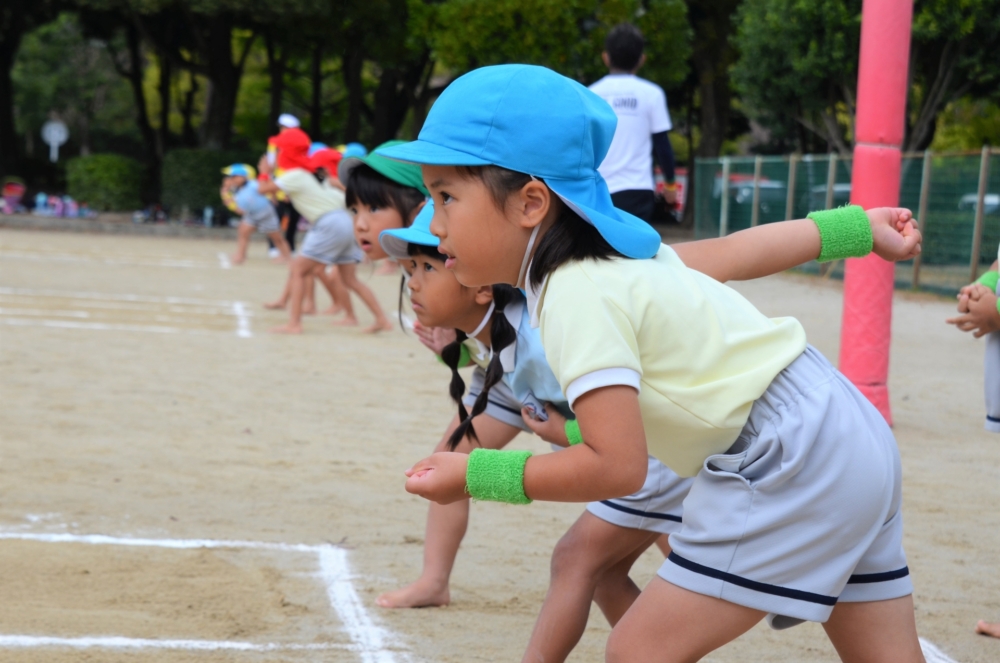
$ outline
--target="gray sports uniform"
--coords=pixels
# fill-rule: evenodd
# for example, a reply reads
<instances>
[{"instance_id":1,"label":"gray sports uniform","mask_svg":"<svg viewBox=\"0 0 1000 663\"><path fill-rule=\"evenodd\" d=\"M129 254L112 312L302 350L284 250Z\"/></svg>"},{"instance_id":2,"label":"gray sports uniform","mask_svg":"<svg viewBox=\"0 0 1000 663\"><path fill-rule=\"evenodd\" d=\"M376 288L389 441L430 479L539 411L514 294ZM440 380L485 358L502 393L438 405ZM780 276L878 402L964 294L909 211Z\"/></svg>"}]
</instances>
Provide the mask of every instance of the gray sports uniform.
<instances>
[{"instance_id":1,"label":"gray sports uniform","mask_svg":"<svg viewBox=\"0 0 1000 663\"><path fill-rule=\"evenodd\" d=\"M586 510L607 522L626 528L637 529L668 534L679 531L681 527L684 501L695 479L680 477L651 455L648 459L648 467L646 480L643 486L638 492L625 497L589 503Z\"/></svg>"},{"instance_id":2,"label":"gray sports uniform","mask_svg":"<svg viewBox=\"0 0 1000 663\"><path fill-rule=\"evenodd\" d=\"M280 221L276 212L273 206L267 205L258 212L245 214L241 221L252 226L259 232L266 235L280 231Z\"/></svg>"},{"instance_id":3,"label":"gray sports uniform","mask_svg":"<svg viewBox=\"0 0 1000 663\"><path fill-rule=\"evenodd\" d=\"M363 255L354 238L352 216L345 210L334 210L319 217L306 235L299 251L300 255L325 265L359 263Z\"/></svg>"},{"instance_id":4,"label":"gray sports uniform","mask_svg":"<svg viewBox=\"0 0 1000 663\"><path fill-rule=\"evenodd\" d=\"M646 480L641 490L630 496L588 504L587 510L603 520L622 527L662 533L670 533L679 530L683 510L682 506L693 479L683 479L650 455ZM485 413L493 418L527 432L531 432L520 414L522 405L505 381L501 380L490 391ZM477 366L474 370L468 392L462 402L470 409L483 388L485 371ZM552 445L554 450L561 450L560 446Z\"/></svg>"},{"instance_id":5,"label":"gray sports uniform","mask_svg":"<svg viewBox=\"0 0 1000 663\"><path fill-rule=\"evenodd\" d=\"M987 409L985 427L988 431L1000 433L1000 332L992 332L987 336L985 362L985 396ZM998 284L996 295L1000 296L1000 284Z\"/></svg>"},{"instance_id":6,"label":"gray sports uniform","mask_svg":"<svg viewBox=\"0 0 1000 663\"><path fill-rule=\"evenodd\" d=\"M682 528L669 537L673 551L658 573L663 579L686 589L771 613L768 620L774 628L785 628L805 620L826 622L837 601L880 601L912 594L912 586L902 546L901 467L895 440L881 415L842 374L811 346L804 353L774 379L764 395L755 402L741 435L727 452L708 457L687 495Z\"/></svg>"}]
</instances>

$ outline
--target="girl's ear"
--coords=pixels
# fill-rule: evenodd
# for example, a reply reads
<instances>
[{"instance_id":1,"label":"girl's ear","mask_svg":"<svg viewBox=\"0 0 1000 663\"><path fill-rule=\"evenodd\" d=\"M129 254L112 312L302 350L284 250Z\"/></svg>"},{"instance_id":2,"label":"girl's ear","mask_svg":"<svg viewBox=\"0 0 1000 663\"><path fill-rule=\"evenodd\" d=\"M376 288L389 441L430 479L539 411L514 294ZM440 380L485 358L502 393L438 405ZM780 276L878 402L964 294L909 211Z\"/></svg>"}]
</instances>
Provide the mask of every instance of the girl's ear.
<instances>
[{"instance_id":1,"label":"girl's ear","mask_svg":"<svg viewBox=\"0 0 1000 663\"><path fill-rule=\"evenodd\" d=\"M544 183L538 180L531 180L520 190L516 212L518 225L527 229L532 229L543 222L552 206L552 192Z\"/></svg>"},{"instance_id":2,"label":"girl's ear","mask_svg":"<svg viewBox=\"0 0 1000 663\"><path fill-rule=\"evenodd\" d=\"M418 214L426 204L426 200L419 204L411 211L406 220L405 226L410 227Z\"/></svg>"},{"instance_id":3,"label":"girl's ear","mask_svg":"<svg viewBox=\"0 0 1000 663\"><path fill-rule=\"evenodd\" d=\"M493 300L493 293L492 286L481 286L476 289L475 298L474 300L477 305L485 305L490 304Z\"/></svg>"}]
</instances>

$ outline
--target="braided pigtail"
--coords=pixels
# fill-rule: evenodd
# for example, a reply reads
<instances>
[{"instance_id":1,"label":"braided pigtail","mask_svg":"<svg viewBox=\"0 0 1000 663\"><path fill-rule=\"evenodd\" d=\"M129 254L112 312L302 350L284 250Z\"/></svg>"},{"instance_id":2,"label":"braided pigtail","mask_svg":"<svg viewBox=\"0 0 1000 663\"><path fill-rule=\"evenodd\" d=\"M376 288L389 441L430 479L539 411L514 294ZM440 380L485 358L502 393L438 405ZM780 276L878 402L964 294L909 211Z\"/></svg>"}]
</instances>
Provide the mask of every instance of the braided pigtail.
<instances>
[{"instance_id":1,"label":"braided pigtail","mask_svg":"<svg viewBox=\"0 0 1000 663\"><path fill-rule=\"evenodd\" d=\"M460 422L464 422L470 417L462 399L465 393L465 383L458 370L462 355L463 342L468 338L465 332L456 329L456 340L444 347L441 353L441 360L451 369L452 375L451 382L449 386L449 394L458 407Z\"/></svg>"},{"instance_id":2,"label":"braided pigtail","mask_svg":"<svg viewBox=\"0 0 1000 663\"><path fill-rule=\"evenodd\" d=\"M404 293L407 281L407 276L405 270L400 281L398 300L398 320L402 331L406 334L406 325L404 322L404 315L403 311L404 307Z\"/></svg>"},{"instance_id":3,"label":"braided pigtail","mask_svg":"<svg viewBox=\"0 0 1000 663\"><path fill-rule=\"evenodd\" d=\"M493 298L495 305L490 327L492 358L487 368L481 393L477 397L469 417L460 423L449 439L449 447L453 451L466 435L471 440L479 442L472 423L472 419L486 410L490 389L503 378L503 368L500 361L500 352L515 341L517 332L504 315L504 309L512 300L516 290L510 285L493 285Z\"/></svg>"}]
</instances>

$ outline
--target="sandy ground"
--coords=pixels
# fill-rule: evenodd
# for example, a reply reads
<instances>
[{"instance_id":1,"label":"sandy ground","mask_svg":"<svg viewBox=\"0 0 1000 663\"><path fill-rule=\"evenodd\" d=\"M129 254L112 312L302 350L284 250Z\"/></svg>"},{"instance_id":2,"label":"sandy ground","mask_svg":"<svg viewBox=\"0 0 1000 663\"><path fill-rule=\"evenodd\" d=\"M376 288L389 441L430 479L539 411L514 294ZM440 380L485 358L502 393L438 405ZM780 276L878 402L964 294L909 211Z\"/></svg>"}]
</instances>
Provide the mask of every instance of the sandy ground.
<instances>
[{"instance_id":1,"label":"sandy ground","mask_svg":"<svg viewBox=\"0 0 1000 663\"><path fill-rule=\"evenodd\" d=\"M259 305L280 292L285 268L269 264L257 242L245 267L222 269L218 255L233 246L206 240L116 237L0 231L0 533L73 533L168 539L226 539L318 545L330 543L346 547L356 589L374 624L391 632L391 661L518 661L545 591L550 550L583 507L537 503L527 508L478 503L452 582L453 605L445 609L383 611L372 605L376 594L417 577L426 505L402 490L403 470L433 447L452 412L446 395L447 373L415 339L397 331L376 337L332 326L326 317L309 318L303 337L271 336L265 331L285 318ZM350 650L350 630L332 609L313 557L308 554L239 548L189 550L0 539L0 635L73 637L100 636L330 646L325 651L280 649L271 652L72 649L58 647L0 648L0 661L202 662L383 660ZM1000 661L1000 642L972 634L977 617L1000 619L1000 510L1000 439L982 431L982 345L942 324L952 304L932 296L900 295L895 306L891 391L905 478L906 545L915 584L920 633L958 662ZM841 292L838 283L785 275L738 286L762 311L802 319L813 344L830 357L837 358ZM776 633L761 625L707 660L834 661L836 657L817 624ZM608 628L595 610L588 632L571 660L600 661ZM398 278L369 276L386 307L395 308ZM640 585L648 581L662 560L649 551L632 573ZM523 435L513 445L544 452L538 441Z\"/></svg>"}]
</instances>

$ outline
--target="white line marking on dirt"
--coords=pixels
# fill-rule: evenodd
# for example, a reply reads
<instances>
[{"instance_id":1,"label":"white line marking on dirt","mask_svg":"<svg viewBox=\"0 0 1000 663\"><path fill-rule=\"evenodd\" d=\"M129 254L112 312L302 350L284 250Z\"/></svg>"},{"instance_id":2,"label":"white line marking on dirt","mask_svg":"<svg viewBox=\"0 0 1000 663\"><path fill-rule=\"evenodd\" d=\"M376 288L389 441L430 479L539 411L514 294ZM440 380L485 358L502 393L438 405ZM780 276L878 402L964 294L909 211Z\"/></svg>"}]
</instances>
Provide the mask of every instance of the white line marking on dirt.
<instances>
[{"instance_id":1,"label":"white line marking on dirt","mask_svg":"<svg viewBox=\"0 0 1000 663\"><path fill-rule=\"evenodd\" d=\"M250 320L246 305L242 302L238 301L233 303L232 307L233 313L237 319L237 336L244 338L252 337L252 333L250 327Z\"/></svg>"},{"instance_id":2,"label":"white line marking on dirt","mask_svg":"<svg viewBox=\"0 0 1000 663\"><path fill-rule=\"evenodd\" d=\"M91 316L87 311L65 310L22 309L17 308L0 308L0 315L46 316L47 315L60 317L83 318L87 318Z\"/></svg>"},{"instance_id":3,"label":"white line marking on dirt","mask_svg":"<svg viewBox=\"0 0 1000 663\"><path fill-rule=\"evenodd\" d=\"M923 638L919 638L922 652L927 663L956 663L958 662L945 654L935 645L929 641Z\"/></svg>"},{"instance_id":4,"label":"white line marking on dirt","mask_svg":"<svg viewBox=\"0 0 1000 663\"><path fill-rule=\"evenodd\" d=\"M91 299L103 301L124 301L153 303L186 304L225 307L231 307L233 302L229 300L212 300L195 298L175 297L161 297L131 294L125 293L121 294L80 291L65 291L46 289L39 289L4 287L0 287L0 295L16 295L54 297L58 297L70 299Z\"/></svg>"},{"instance_id":5,"label":"white line marking on dirt","mask_svg":"<svg viewBox=\"0 0 1000 663\"><path fill-rule=\"evenodd\" d=\"M218 255L219 264L222 269L231 269L232 265L228 255L223 252L219 252Z\"/></svg>"},{"instance_id":6,"label":"white line marking on dirt","mask_svg":"<svg viewBox=\"0 0 1000 663\"><path fill-rule=\"evenodd\" d=\"M356 646L334 643L291 644L271 643L260 644L248 642L172 639L149 639L114 636L97 636L69 638L19 635L0 635L0 648L21 648L58 647L84 649L90 648L137 649L214 650L229 650L262 652L296 650L357 650Z\"/></svg>"},{"instance_id":7,"label":"white line marking on dirt","mask_svg":"<svg viewBox=\"0 0 1000 663\"><path fill-rule=\"evenodd\" d=\"M351 576L346 551L340 548L325 546L318 550L320 572L326 584L330 601L348 632L351 639L359 649L364 663L395 663L395 658L392 652L386 649L389 634L372 620L357 594L351 581Z\"/></svg>"},{"instance_id":8,"label":"white line marking on dirt","mask_svg":"<svg viewBox=\"0 0 1000 663\"><path fill-rule=\"evenodd\" d=\"M61 254L40 254L11 252L0 252L0 259L11 259L71 263L97 263L116 266L134 266L157 267L185 268L208 267L208 264L185 259L166 259L136 260L112 258L94 258L82 256Z\"/></svg>"},{"instance_id":9,"label":"white line marking on dirt","mask_svg":"<svg viewBox=\"0 0 1000 663\"><path fill-rule=\"evenodd\" d=\"M172 334L180 333L186 331L190 333L200 333L199 330L184 330L179 328L158 326L114 324L90 322L77 322L57 320L40 320L17 318L2 318L0 323L13 326L40 326L52 328L80 329L93 330L142 332Z\"/></svg>"},{"instance_id":10,"label":"white line marking on dirt","mask_svg":"<svg viewBox=\"0 0 1000 663\"><path fill-rule=\"evenodd\" d=\"M387 648L392 636L389 632L373 620L354 588L346 550L329 545L312 545L233 540L128 538L103 535L85 535L65 533L35 533L12 531L0 531L0 540L6 539L56 543L73 543L95 545L111 545L184 549L213 548L239 548L311 553L317 556L320 576L326 588L330 603L340 619L354 645L337 647L359 652L364 663L396 663L398 657ZM218 648L240 649L245 645L252 647L269 647L273 645L255 645L251 643L223 643L227 646ZM9 638L29 638L34 636L0 636L0 646L27 646L5 644ZM135 640L135 642L152 643L172 642L159 640ZM39 638L51 642L68 639L50 638ZM126 645L90 645L95 646L130 646ZM67 640L102 640L92 638ZM194 643L209 641L174 641ZM110 638L114 641L131 639ZM285 650L293 647L281 645Z\"/></svg>"}]
</instances>

